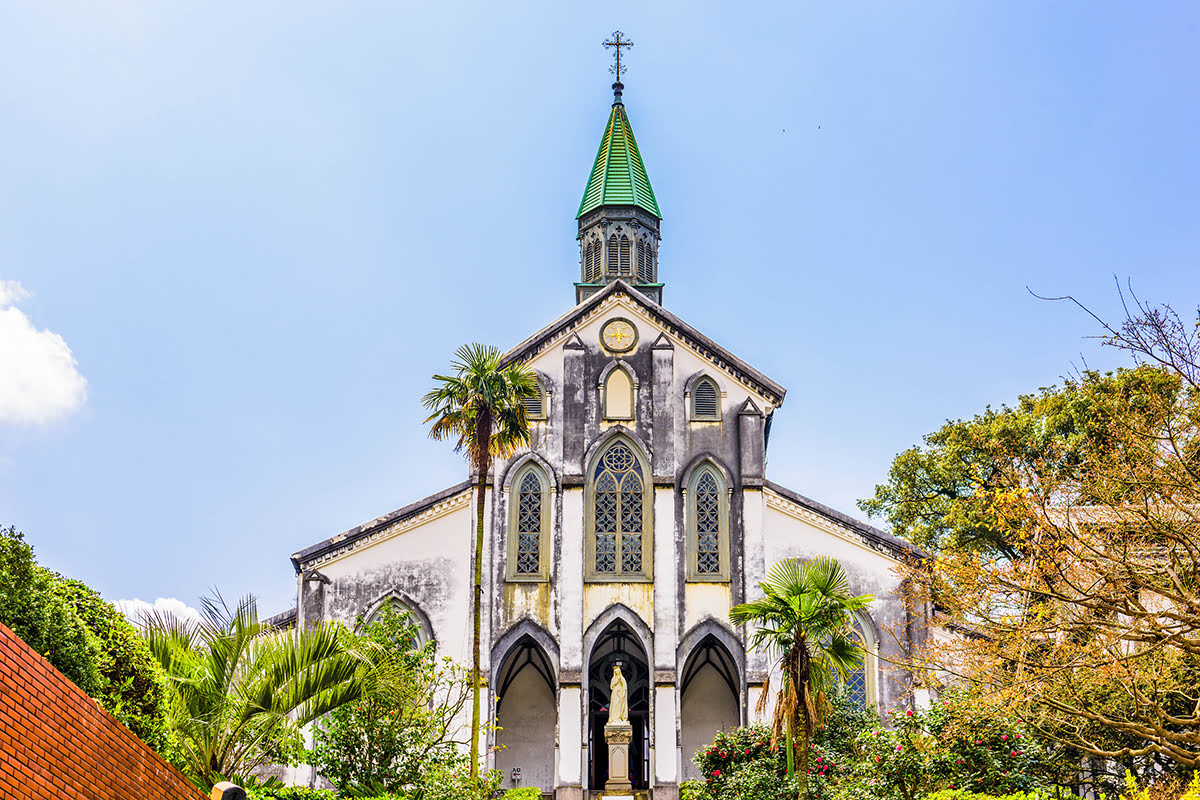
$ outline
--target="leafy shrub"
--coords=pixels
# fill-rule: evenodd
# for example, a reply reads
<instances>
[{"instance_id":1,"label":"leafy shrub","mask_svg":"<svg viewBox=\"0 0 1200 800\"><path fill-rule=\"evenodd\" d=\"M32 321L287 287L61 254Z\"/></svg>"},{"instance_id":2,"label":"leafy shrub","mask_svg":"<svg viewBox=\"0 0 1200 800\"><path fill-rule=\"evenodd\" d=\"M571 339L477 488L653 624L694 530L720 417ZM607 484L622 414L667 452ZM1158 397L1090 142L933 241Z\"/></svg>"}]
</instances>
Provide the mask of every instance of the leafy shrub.
<instances>
[{"instance_id":1,"label":"leafy shrub","mask_svg":"<svg viewBox=\"0 0 1200 800\"><path fill-rule=\"evenodd\" d=\"M62 593L55 591L55 575L35 563L32 549L16 529L0 529L0 621L85 692L94 696L102 684L98 667L100 648L95 638Z\"/></svg>"},{"instance_id":2,"label":"leafy shrub","mask_svg":"<svg viewBox=\"0 0 1200 800\"><path fill-rule=\"evenodd\" d=\"M519 787L510 789L503 794L501 800L541 800L542 796L541 790L536 787Z\"/></svg>"},{"instance_id":3,"label":"leafy shrub","mask_svg":"<svg viewBox=\"0 0 1200 800\"><path fill-rule=\"evenodd\" d=\"M93 635L98 646L96 661L100 684L92 695L102 706L150 747L169 758L175 746L170 731L168 716L168 698L165 675L153 657L144 639L116 608L102 599L99 594L77 580L57 578L56 593L66 600Z\"/></svg>"},{"instance_id":4,"label":"leafy shrub","mask_svg":"<svg viewBox=\"0 0 1200 800\"><path fill-rule=\"evenodd\" d=\"M365 644L371 648L386 680L371 694L337 709L315 726L311 763L342 791L417 793L430 786L431 774L450 775L469 770L469 761L453 739L458 730L456 719L471 694L464 670L448 659L436 660L432 642L417 650L413 628L406 614L387 606L364 634Z\"/></svg>"},{"instance_id":5,"label":"leafy shrub","mask_svg":"<svg viewBox=\"0 0 1200 800\"><path fill-rule=\"evenodd\" d=\"M781 800L797 797L798 788L795 781L786 777L786 754L782 747L772 751L770 744L770 730L764 725L755 723L734 730L718 732L712 744L695 754L694 761L701 770L704 780L702 797L711 799L736 798L740 800Z\"/></svg>"},{"instance_id":6,"label":"leafy shrub","mask_svg":"<svg viewBox=\"0 0 1200 800\"><path fill-rule=\"evenodd\" d=\"M246 787L247 800L335 800L336 796L334 792L297 786L284 786L277 783L268 785L252 786Z\"/></svg>"},{"instance_id":7,"label":"leafy shrub","mask_svg":"<svg viewBox=\"0 0 1200 800\"><path fill-rule=\"evenodd\" d=\"M83 583L51 572L36 563L32 549L20 533L11 527L0 531L0 620L155 751L172 760L175 746L169 731L167 694L164 674L135 628L111 605Z\"/></svg>"},{"instance_id":8,"label":"leafy shrub","mask_svg":"<svg viewBox=\"0 0 1200 800\"><path fill-rule=\"evenodd\" d=\"M1200 800L1200 771L1193 772L1190 783L1185 787L1179 779L1173 776L1162 776L1157 780L1140 787L1131 773L1126 770L1125 781L1126 792L1121 795L1121 800Z\"/></svg>"},{"instance_id":9,"label":"leafy shrub","mask_svg":"<svg viewBox=\"0 0 1200 800\"><path fill-rule=\"evenodd\" d=\"M705 800L708 796L704 782L692 780L690 781L684 781L679 784L679 794L680 800Z\"/></svg>"}]
</instances>

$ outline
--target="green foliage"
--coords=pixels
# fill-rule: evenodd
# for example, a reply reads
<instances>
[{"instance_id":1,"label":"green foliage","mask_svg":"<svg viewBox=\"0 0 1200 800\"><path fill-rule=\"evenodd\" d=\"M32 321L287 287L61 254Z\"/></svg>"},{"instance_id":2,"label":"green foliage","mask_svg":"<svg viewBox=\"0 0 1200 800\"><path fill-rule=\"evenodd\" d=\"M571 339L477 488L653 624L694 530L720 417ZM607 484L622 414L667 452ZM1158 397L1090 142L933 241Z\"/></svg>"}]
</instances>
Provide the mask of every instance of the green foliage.
<instances>
[{"instance_id":1,"label":"green foliage","mask_svg":"<svg viewBox=\"0 0 1200 800\"><path fill-rule=\"evenodd\" d=\"M0 621L85 692L93 696L101 687L101 678L97 663L100 658L100 645L71 605L66 592L60 591L54 574L38 565L34 560L32 549L14 527L0 530Z\"/></svg>"},{"instance_id":2,"label":"green foliage","mask_svg":"<svg viewBox=\"0 0 1200 800\"><path fill-rule=\"evenodd\" d=\"M798 786L794 778L788 778L786 760L783 748L771 748L771 730L759 722L729 731L718 732L711 746L697 752L693 758L704 777L702 797L711 800L788 800L797 796Z\"/></svg>"},{"instance_id":3,"label":"green foliage","mask_svg":"<svg viewBox=\"0 0 1200 800\"><path fill-rule=\"evenodd\" d=\"M1009 720L985 715L969 697L953 697L923 711L897 711L884 726L873 708L861 709L845 695L836 692L828 701L824 727L813 735L811 764L806 774L810 796L819 800L918 800L939 792L959 792L968 800L967 790L1019 800L1048 800L1045 787L1052 786L1056 759ZM785 748L772 746L768 727L757 723L717 735L712 745L696 753L694 760L704 774L703 792L698 796L707 800L781 800L797 796L798 782L787 778ZM941 800L960 800L952 793Z\"/></svg>"},{"instance_id":4,"label":"green foliage","mask_svg":"<svg viewBox=\"0 0 1200 800\"><path fill-rule=\"evenodd\" d=\"M170 760L174 747L169 724L169 703L165 675L151 654L145 641L118 610L81 582L69 579L58 579L55 591L68 602L95 638L98 648L96 664L99 674L99 687L92 696L119 721L147 744Z\"/></svg>"},{"instance_id":5,"label":"green foliage","mask_svg":"<svg viewBox=\"0 0 1200 800\"><path fill-rule=\"evenodd\" d=\"M837 560L823 556L807 559L785 559L772 566L765 581L758 584L765 597L733 607L729 615L734 625L750 625L749 645L776 658L783 676L770 729L775 743L785 737L787 775L798 778L800 795L811 795L808 785L811 736L822 724L823 696L863 662L863 653L853 631L854 614L875 599L872 595L851 596L847 575ZM800 744L793 754L793 741Z\"/></svg>"},{"instance_id":6,"label":"green foliage","mask_svg":"<svg viewBox=\"0 0 1200 800\"><path fill-rule=\"evenodd\" d=\"M540 789L536 787L520 787L507 790L503 795L501 800L541 800L542 794Z\"/></svg>"},{"instance_id":7,"label":"green foliage","mask_svg":"<svg viewBox=\"0 0 1200 800\"><path fill-rule=\"evenodd\" d=\"M175 755L168 722L168 699L165 676L134 627L110 604L81 582L60 576L36 564L31 548L16 529L0 530L0 620L142 740L169 760Z\"/></svg>"},{"instance_id":8,"label":"green foliage","mask_svg":"<svg viewBox=\"0 0 1200 800\"><path fill-rule=\"evenodd\" d=\"M886 516L894 533L933 553L948 549L1015 554L1014 531L1019 529L1010 476L1013 471L1051 475L1060 481L1074 475L1086 464L1122 448L1117 430L1152 424L1151 419L1179 393L1180 378L1166 370L1145 366L1108 373L1086 372L1078 379L1020 397L1015 405L986 410L972 419L948 421L941 429L924 437L924 447L912 447L895 457L886 483L876 486L874 497L858 504L870 517ZM1082 495L1073 501L1086 505L1096 498Z\"/></svg>"},{"instance_id":9,"label":"green foliage","mask_svg":"<svg viewBox=\"0 0 1200 800\"><path fill-rule=\"evenodd\" d=\"M255 599L246 597L232 610L219 597L202 601L202 621L192 624L166 614L149 618L144 632L152 654L166 673L172 697L171 726L179 741L181 769L204 789L222 778L243 784L245 776L266 763L288 763L302 753L301 726L371 692L378 677L368 653L351 633L335 623L279 632L259 621Z\"/></svg>"},{"instance_id":10,"label":"green foliage","mask_svg":"<svg viewBox=\"0 0 1200 800\"><path fill-rule=\"evenodd\" d=\"M266 786L246 786L247 800L334 800L337 796L334 792L295 786L285 786L277 784Z\"/></svg>"},{"instance_id":11,"label":"green foliage","mask_svg":"<svg viewBox=\"0 0 1200 800\"><path fill-rule=\"evenodd\" d=\"M679 784L679 792L680 800L706 800L709 796L704 782L692 780L693 781L684 781Z\"/></svg>"},{"instance_id":12,"label":"green foliage","mask_svg":"<svg viewBox=\"0 0 1200 800\"><path fill-rule=\"evenodd\" d=\"M470 686L462 670L447 659L436 661L432 642L421 649L414 649L415 633L406 615L387 606L362 637L374 649L376 666L385 677L373 693L337 709L314 727L314 748L309 758L319 772L345 792L354 790L409 791L427 784L431 768L440 765L452 771L470 763L454 742L455 718L465 705Z\"/></svg>"}]
</instances>

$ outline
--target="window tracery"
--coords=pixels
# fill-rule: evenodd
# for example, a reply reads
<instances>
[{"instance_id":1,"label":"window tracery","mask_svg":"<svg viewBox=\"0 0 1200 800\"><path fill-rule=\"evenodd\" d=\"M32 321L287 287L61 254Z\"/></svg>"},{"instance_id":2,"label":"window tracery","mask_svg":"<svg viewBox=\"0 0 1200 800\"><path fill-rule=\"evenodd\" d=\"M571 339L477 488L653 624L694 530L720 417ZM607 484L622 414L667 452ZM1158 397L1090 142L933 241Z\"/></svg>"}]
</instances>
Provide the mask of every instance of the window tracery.
<instances>
[{"instance_id":1,"label":"window tracery","mask_svg":"<svg viewBox=\"0 0 1200 800\"><path fill-rule=\"evenodd\" d=\"M592 536L591 571L594 576L612 578L647 575L644 562L645 539L648 532L647 513L647 485L641 461L627 442L618 439L606 449L592 471L592 499L591 530Z\"/></svg>"}]
</instances>

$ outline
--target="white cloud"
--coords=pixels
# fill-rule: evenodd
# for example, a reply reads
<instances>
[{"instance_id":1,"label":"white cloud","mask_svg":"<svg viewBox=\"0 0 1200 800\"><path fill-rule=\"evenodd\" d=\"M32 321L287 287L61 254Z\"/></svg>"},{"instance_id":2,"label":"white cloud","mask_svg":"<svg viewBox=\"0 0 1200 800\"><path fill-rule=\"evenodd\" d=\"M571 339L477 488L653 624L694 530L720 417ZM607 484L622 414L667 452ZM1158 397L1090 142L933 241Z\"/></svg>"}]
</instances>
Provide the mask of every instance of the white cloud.
<instances>
[{"instance_id":1,"label":"white cloud","mask_svg":"<svg viewBox=\"0 0 1200 800\"><path fill-rule=\"evenodd\" d=\"M77 369L77 362L65 340L59 335L47 330L39 330L16 305L31 295L17 281L0 281L0 422L46 424L76 411L85 403L87 382Z\"/></svg>"},{"instance_id":2,"label":"white cloud","mask_svg":"<svg viewBox=\"0 0 1200 800\"><path fill-rule=\"evenodd\" d=\"M136 625L140 625L142 621L148 614L155 613L165 614L169 613L188 622L198 622L202 619L200 612L178 599L159 597L152 603L137 598L117 600L114 605L129 621Z\"/></svg>"}]
</instances>

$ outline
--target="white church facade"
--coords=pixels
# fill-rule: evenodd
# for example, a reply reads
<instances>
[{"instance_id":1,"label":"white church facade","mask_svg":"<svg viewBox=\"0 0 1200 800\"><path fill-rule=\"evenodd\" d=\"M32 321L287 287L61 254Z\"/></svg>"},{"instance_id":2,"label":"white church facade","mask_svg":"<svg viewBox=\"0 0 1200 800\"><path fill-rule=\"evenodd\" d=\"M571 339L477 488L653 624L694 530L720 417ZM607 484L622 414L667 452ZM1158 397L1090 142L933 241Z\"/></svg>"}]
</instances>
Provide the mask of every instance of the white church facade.
<instances>
[{"instance_id":1,"label":"white church facade","mask_svg":"<svg viewBox=\"0 0 1200 800\"><path fill-rule=\"evenodd\" d=\"M471 662L471 560L474 538L475 480L486 481L484 572L483 661L488 700L484 708L499 729L489 735L489 758L509 786L534 786L557 798L581 799L604 785L609 772L603 734L612 665L619 660L628 683L628 715L634 731L628 766L634 787L662 800L677 798L679 781L699 777L691 756L718 731L751 721L770 666L764 654L745 649L746 633L728 622L729 608L755 596L769 566L783 558L824 554L838 558L851 578L853 593L876 595L862 631L869 655L848 689L859 700L886 708L909 700L905 677L883 667L899 653L916 622L903 600L894 566L913 551L909 544L770 481L764 470L772 417L784 402L784 388L665 308L658 258L661 216L617 84L608 123L579 209L580 275L573 308L506 354L536 370L542 392L528 404L533 430L530 446L481 475L299 551L291 557L298 577L297 623L331 618L353 625L391 602L408 609L441 654Z\"/></svg>"}]
</instances>

